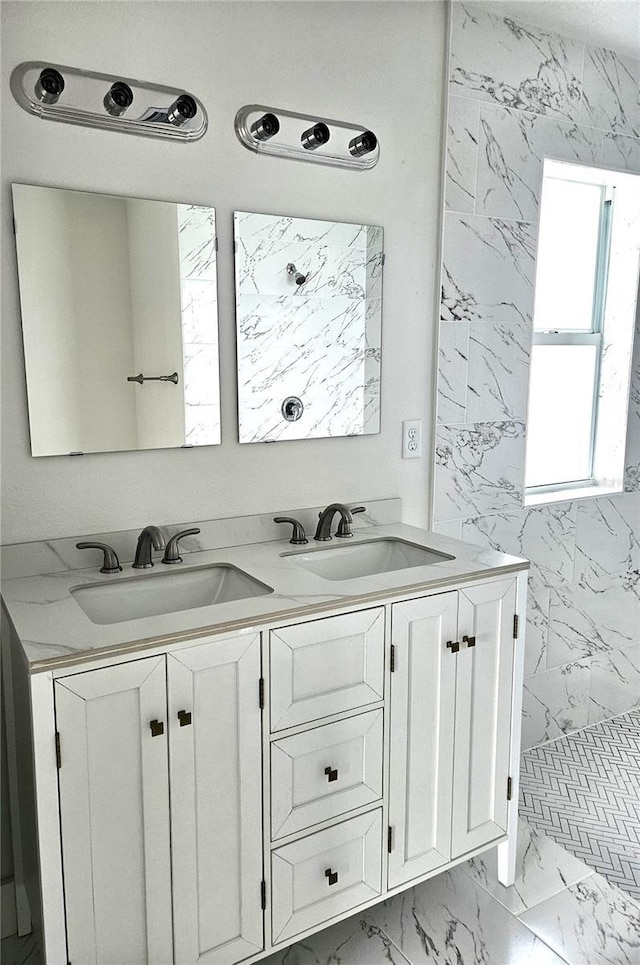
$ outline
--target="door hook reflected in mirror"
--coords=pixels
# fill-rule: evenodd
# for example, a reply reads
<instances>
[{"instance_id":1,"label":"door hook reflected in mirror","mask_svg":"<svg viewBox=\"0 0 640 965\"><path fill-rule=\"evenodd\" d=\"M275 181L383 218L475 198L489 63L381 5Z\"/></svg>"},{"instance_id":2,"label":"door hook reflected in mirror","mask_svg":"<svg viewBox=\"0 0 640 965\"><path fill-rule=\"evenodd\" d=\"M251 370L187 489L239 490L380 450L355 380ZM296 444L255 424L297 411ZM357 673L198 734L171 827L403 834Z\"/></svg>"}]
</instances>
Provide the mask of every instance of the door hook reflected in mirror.
<instances>
[{"instance_id":1,"label":"door hook reflected in mirror","mask_svg":"<svg viewBox=\"0 0 640 965\"><path fill-rule=\"evenodd\" d=\"M142 385L146 381L156 381L171 382L174 384L178 384L179 379L177 371L167 376L148 377L141 373L133 377L127 377L127 381L136 382Z\"/></svg>"}]
</instances>

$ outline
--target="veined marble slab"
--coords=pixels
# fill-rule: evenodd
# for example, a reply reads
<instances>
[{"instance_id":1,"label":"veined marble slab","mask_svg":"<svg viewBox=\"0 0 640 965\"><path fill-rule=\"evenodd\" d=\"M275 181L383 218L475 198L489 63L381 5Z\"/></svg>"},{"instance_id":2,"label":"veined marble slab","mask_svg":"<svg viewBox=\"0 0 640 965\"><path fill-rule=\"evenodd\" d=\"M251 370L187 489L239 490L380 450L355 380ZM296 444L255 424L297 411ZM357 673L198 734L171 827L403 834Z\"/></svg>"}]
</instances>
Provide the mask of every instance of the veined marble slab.
<instances>
[{"instance_id":1,"label":"veined marble slab","mask_svg":"<svg viewBox=\"0 0 640 965\"><path fill-rule=\"evenodd\" d=\"M2 589L3 602L32 672L72 664L80 656L127 653L215 634L254 630L257 625L275 624L354 606L449 587L453 581L464 581L527 570L527 561L466 544L403 524L360 528L347 545L379 538L401 539L446 554L448 558L424 565L355 579L326 580L297 565L288 540L271 541L198 552L182 552L185 559L179 570L221 564L238 568L273 590L266 595L110 624L94 624L71 595L72 588L135 580L154 580L154 570L131 571L129 567L117 574L101 575L96 564L90 570L64 570L43 575L4 581ZM322 548L311 544L308 551L322 553Z\"/></svg>"}]
</instances>

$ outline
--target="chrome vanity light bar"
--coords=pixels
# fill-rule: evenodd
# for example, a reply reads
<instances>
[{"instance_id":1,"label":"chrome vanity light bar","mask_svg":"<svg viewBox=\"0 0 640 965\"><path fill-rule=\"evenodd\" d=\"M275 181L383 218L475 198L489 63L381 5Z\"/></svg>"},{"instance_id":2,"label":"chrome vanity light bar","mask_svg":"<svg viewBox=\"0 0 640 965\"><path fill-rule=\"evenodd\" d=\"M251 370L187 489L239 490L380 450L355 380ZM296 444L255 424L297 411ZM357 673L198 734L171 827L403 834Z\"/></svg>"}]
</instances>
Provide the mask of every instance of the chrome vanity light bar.
<instances>
[{"instance_id":1,"label":"chrome vanity light bar","mask_svg":"<svg viewBox=\"0 0 640 965\"><path fill-rule=\"evenodd\" d=\"M208 122L206 110L197 97L182 90L60 65L37 62L23 62L12 71L10 85L15 100L26 111L44 119L153 137L191 141L201 138L207 130Z\"/></svg>"},{"instance_id":2,"label":"chrome vanity light bar","mask_svg":"<svg viewBox=\"0 0 640 965\"><path fill-rule=\"evenodd\" d=\"M258 105L246 105L237 112L235 119L236 134L243 145L253 152L361 170L372 168L378 162L380 150L376 135L368 129L361 126L340 121L324 119L279 109Z\"/></svg>"}]
</instances>

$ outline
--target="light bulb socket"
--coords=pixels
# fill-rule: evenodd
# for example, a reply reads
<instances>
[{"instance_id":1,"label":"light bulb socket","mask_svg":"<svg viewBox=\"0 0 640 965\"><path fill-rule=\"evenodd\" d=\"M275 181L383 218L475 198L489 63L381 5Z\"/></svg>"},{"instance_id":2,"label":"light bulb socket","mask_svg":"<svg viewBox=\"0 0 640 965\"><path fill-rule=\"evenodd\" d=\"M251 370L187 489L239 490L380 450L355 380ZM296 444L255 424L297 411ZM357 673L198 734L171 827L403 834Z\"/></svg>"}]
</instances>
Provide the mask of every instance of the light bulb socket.
<instances>
[{"instance_id":1,"label":"light bulb socket","mask_svg":"<svg viewBox=\"0 0 640 965\"><path fill-rule=\"evenodd\" d=\"M320 122L303 132L301 136L301 143L306 150L313 150L327 143L330 138L330 132L328 127L324 122Z\"/></svg>"},{"instance_id":2,"label":"light bulb socket","mask_svg":"<svg viewBox=\"0 0 640 965\"><path fill-rule=\"evenodd\" d=\"M181 126L193 118L197 112L197 105L193 97L187 94L181 94L169 108L167 112L167 121L175 126Z\"/></svg>"},{"instance_id":3,"label":"light bulb socket","mask_svg":"<svg viewBox=\"0 0 640 965\"><path fill-rule=\"evenodd\" d=\"M356 157L360 157L369 153L375 150L378 144L376 136L373 132L367 130L352 139L349 143L349 150L352 156Z\"/></svg>"},{"instance_id":4,"label":"light bulb socket","mask_svg":"<svg viewBox=\"0 0 640 965\"><path fill-rule=\"evenodd\" d=\"M40 102L46 104L55 104L58 100L64 89L65 83L63 76L55 69L49 67L42 70L35 87L35 95Z\"/></svg>"},{"instance_id":5,"label":"light bulb socket","mask_svg":"<svg viewBox=\"0 0 640 965\"><path fill-rule=\"evenodd\" d=\"M122 115L133 102L133 93L130 87L125 83L120 81L114 83L104 97L103 102L106 111L112 116L117 117Z\"/></svg>"},{"instance_id":6,"label":"light bulb socket","mask_svg":"<svg viewBox=\"0 0 640 965\"><path fill-rule=\"evenodd\" d=\"M258 141L265 141L276 135L280 129L280 123L276 115L270 112L265 114L251 125L250 132Z\"/></svg>"}]
</instances>

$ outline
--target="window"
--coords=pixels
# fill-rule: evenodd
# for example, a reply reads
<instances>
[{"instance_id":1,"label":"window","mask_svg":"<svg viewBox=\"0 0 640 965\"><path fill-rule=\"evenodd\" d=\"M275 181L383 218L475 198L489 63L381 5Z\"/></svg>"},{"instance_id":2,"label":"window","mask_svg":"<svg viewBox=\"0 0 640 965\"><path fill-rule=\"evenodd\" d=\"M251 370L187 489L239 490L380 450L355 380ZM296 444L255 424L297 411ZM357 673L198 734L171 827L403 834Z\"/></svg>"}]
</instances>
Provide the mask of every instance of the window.
<instances>
[{"instance_id":1,"label":"window","mask_svg":"<svg viewBox=\"0 0 640 965\"><path fill-rule=\"evenodd\" d=\"M633 215L640 212L640 178L546 160L544 171L539 232L527 431L526 482L527 498L565 489L621 485L624 456L624 429L633 333L633 310L621 318L621 298L637 291L638 231ZM611 364L618 370L612 381ZM606 386L610 397L603 400ZM619 439L614 447L612 433Z\"/></svg>"}]
</instances>

